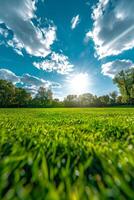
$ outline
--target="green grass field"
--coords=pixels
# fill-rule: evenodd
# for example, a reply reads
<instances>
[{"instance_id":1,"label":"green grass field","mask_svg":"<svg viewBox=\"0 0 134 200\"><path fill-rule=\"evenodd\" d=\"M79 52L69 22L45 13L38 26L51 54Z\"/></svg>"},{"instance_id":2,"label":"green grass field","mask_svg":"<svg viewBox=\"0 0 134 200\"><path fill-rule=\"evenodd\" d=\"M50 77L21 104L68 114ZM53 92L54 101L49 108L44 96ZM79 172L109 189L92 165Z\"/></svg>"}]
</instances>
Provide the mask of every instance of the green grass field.
<instances>
[{"instance_id":1,"label":"green grass field","mask_svg":"<svg viewBox=\"0 0 134 200\"><path fill-rule=\"evenodd\" d=\"M120 200L130 199L134 200L134 108L112 108L100 109L94 108L88 109L84 108L79 109L1 109L0 112L0 199L5 200L84 200L88 199L99 200L111 199Z\"/></svg>"}]
</instances>

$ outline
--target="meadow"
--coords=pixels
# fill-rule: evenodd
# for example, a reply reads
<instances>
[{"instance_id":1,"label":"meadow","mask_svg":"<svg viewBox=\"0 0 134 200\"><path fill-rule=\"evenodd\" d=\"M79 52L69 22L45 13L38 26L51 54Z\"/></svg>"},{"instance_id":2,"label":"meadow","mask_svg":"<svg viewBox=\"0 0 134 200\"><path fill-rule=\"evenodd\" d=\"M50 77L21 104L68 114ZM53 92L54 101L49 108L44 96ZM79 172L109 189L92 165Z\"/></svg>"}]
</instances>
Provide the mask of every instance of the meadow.
<instances>
[{"instance_id":1,"label":"meadow","mask_svg":"<svg viewBox=\"0 0 134 200\"><path fill-rule=\"evenodd\" d=\"M117 200L134 199L134 108L60 108L54 109L0 109L0 199L5 200L89 200L87 199L96 200L114 199Z\"/></svg>"}]
</instances>

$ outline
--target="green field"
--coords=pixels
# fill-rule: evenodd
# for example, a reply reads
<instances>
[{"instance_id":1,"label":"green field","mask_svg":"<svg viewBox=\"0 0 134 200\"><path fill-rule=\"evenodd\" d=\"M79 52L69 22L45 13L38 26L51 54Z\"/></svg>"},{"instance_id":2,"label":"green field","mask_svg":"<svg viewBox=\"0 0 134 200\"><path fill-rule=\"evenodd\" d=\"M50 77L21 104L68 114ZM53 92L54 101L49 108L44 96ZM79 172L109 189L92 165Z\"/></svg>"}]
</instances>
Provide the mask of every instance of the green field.
<instances>
[{"instance_id":1,"label":"green field","mask_svg":"<svg viewBox=\"0 0 134 200\"><path fill-rule=\"evenodd\" d=\"M120 200L130 199L134 200L134 108L110 108L100 109L94 108L88 109L86 108L76 109L1 109L0 112L0 199L5 200L84 200L88 199L99 200L111 199Z\"/></svg>"}]
</instances>

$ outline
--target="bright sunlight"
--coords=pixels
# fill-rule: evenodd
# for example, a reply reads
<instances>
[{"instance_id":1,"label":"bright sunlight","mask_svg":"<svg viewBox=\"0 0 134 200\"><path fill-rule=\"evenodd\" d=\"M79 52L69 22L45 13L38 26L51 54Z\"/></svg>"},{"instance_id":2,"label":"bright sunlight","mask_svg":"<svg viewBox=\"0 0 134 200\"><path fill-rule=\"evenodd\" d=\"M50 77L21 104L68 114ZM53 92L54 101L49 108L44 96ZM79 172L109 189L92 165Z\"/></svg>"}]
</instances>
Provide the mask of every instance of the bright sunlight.
<instances>
[{"instance_id":1,"label":"bright sunlight","mask_svg":"<svg viewBox=\"0 0 134 200\"><path fill-rule=\"evenodd\" d=\"M68 81L69 81L69 89L71 93L76 94L81 94L88 91L89 87L89 77L87 73L81 73L77 74L71 75Z\"/></svg>"}]
</instances>

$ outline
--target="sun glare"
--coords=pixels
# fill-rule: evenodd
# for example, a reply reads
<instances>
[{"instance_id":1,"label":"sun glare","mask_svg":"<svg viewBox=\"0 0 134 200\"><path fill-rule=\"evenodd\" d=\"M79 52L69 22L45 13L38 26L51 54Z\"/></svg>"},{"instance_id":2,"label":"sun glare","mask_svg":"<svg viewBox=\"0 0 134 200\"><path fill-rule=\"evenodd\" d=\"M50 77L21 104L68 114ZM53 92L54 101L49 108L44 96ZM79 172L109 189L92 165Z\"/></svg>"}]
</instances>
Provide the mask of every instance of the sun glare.
<instances>
[{"instance_id":1,"label":"sun glare","mask_svg":"<svg viewBox=\"0 0 134 200\"><path fill-rule=\"evenodd\" d=\"M81 73L73 75L69 78L69 88L70 92L74 94L78 94L78 95L88 91L89 87L88 89L89 85L89 77L87 73Z\"/></svg>"}]
</instances>

